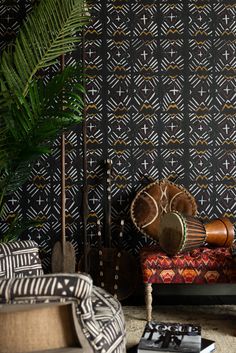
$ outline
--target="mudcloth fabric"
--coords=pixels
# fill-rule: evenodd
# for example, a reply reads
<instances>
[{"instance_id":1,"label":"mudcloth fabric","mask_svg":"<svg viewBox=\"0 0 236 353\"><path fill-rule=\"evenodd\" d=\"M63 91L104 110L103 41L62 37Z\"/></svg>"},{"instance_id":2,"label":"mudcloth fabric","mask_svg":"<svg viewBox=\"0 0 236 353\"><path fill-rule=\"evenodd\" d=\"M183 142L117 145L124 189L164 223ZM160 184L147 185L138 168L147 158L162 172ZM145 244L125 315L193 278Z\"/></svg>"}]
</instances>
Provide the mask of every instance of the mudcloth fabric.
<instances>
[{"instance_id":1,"label":"mudcloth fabric","mask_svg":"<svg viewBox=\"0 0 236 353\"><path fill-rule=\"evenodd\" d=\"M0 278L11 278L16 277L35 276L42 275L43 273L41 262L39 256L39 252L37 244L33 241L29 240L30 241L13 242L0 244Z\"/></svg>"},{"instance_id":2,"label":"mudcloth fabric","mask_svg":"<svg viewBox=\"0 0 236 353\"><path fill-rule=\"evenodd\" d=\"M0 281L0 304L31 304L57 302L74 302L76 306L76 312L78 321L94 352L105 353L123 353L126 351L125 344L125 325L123 313L121 305L111 294L100 288L93 286L92 280L90 276L84 273L68 274L52 274L44 275L42 271L38 254L38 249L34 242L28 241L22 242L10 243L3 246L5 256L0 256L0 268L6 268L6 275ZM25 266L22 267L25 274L23 278L17 271L17 276L14 275L15 268L20 271L19 266L18 259L22 259L21 254L27 260L32 259L31 263L27 261L27 272L25 272ZM34 269L36 259L38 264L37 275L28 276L29 272ZM16 260L12 261L7 261L8 257ZM12 277L8 276L12 273Z\"/></svg>"}]
</instances>

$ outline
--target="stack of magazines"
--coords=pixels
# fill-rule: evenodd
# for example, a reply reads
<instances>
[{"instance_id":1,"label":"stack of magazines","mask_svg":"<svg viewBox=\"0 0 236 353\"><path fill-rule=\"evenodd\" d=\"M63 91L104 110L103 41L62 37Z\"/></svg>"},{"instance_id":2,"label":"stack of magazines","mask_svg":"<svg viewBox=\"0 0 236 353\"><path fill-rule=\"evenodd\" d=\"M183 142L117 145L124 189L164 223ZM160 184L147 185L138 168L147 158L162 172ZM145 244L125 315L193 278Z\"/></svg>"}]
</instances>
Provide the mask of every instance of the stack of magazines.
<instances>
[{"instance_id":1,"label":"stack of magazines","mask_svg":"<svg viewBox=\"0 0 236 353\"><path fill-rule=\"evenodd\" d=\"M163 352L170 353L174 352L185 353L209 353L215 351L215 342L211 340L207 339L201 337L201 326L193 324L158 322L151 321L146 324L143 334L138 345L138 353L148 353Z\"/></svg>"}]
</instances>

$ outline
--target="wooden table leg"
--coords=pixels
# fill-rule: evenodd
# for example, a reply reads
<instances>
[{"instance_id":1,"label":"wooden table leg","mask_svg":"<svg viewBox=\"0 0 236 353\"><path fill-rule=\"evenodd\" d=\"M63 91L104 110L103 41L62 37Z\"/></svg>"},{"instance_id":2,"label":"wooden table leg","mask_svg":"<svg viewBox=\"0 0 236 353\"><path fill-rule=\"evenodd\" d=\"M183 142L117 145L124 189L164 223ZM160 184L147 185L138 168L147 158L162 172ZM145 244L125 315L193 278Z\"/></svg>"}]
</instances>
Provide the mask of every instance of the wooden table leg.
<instances>
[{"instance_id":1,"label":"wooden table leg","mask_svg":"<svg viewBox=\"0 0 236 353\"><path fill-rule=\"evenodd\" d=\"M146 283L145 286L145 295L146 309L147 321L151 321L152 319L152 283Z\"/></svg>"}]
</instances>

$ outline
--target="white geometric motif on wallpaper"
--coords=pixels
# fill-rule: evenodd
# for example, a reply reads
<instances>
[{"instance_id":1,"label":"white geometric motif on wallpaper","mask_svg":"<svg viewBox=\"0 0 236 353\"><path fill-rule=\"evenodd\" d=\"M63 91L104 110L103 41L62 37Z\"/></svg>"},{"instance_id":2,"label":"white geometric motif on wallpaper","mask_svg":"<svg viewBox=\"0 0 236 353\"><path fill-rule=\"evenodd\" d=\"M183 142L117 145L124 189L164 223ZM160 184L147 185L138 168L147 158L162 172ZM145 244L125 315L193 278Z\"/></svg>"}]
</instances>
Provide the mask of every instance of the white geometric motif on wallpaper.
<instances>
[{"instance_id":1,"label":"white geometric motif on wallpaper","mask_svg":"<svg viewBox=\"0 0 236 353\"><path fill-rule=\"evenodd\" d=\"M178 180L182 180L184 176L185 170L185 159L184 150L183 148L179 148L173 147L175 148L168 148L170 149L165 148L161 150L161 156L163 163L163 167L162 174L163 172L163 177L168 177L171 175L180 179Z\"/></svg>"}]
</instances>

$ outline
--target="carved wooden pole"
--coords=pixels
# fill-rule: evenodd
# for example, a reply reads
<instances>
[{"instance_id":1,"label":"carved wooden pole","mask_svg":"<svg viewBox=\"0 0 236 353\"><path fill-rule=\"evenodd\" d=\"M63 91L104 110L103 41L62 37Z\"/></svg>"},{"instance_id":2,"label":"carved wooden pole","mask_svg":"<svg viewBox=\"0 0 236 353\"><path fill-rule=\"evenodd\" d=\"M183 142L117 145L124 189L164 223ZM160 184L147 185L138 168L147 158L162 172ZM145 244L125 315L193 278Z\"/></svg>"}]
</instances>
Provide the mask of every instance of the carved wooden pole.
<instances>
[{"instance_id":1,"label":"carved wooden pole","mask_svg":"<svg viewBox=\"0 0 236 353\"><path fill-rule=\"evenodd\" d=\"M98 248L101 249L102 247L102 237L101 224L100 219L97 219L97 228L98 244Z\"/></svg>"},{"instance_id":2,"label":"carved wooden pole","mask_svg":"<svg viewBox=\"0 0 236 353\"><path fill-rule=\"evenodd\" d=\"M152 283L146 283L145 286L145 295L146 309L147 321L151 321L152 319Z\"/></svg>"},{"instance_id":3,"label":"carved wooden pole","mask_svg":"<svg viewBox=\"0 0 236 353\"><path fill-rule=\"evenodd\" d=\"M88 190L89 188L87 180L88 179L87 166L87 127L86 114L86 110L85 93L83 99L84 100L83 121L83 239L84 261L84 271L87 272L89 271L88 266L88 254L89 248L88 244L87 227L87 223L89 211L88 202ZM84 32L83 30L82 37L82 61L83 71L85 68L85 50L84 46L85 42ZM86 84L85 80L85 77L84 77L83 82L84 88Z\"/></svg>"},{"instance_id":4,"label":"carved wooden pole","mask_svg":"<svg viewBox=\"0 0 236 353\"><path fill-rule=\"evenodd\" d=\"M66 196L65 173L65 135L62 131L61 140L61 236L60 241L56 242L52 250L52 272L56 273L57 272L71 272L71 273L75 272L75 251L73 246L70 242L66 241ZM63 72L65 67L65 57L63 53L60 58L61 71ZM63 102L64 100L63 92L62 91L61 102L62 106L62 110L64 110Z\"/></svg>"},{"instance_id":5,"label":"carved wooden pole","mask_svg":"<svg viewBox=\"0 0 236 353\"><path fill-rule=\"evenodd\" d=\"M121 248L122 246L121 247L121 242L123 238L124 232L124 219L121 219L120 222L120 229L118 243L118 247Z\"/></svg>"},{"instance_id":6,"label":"carved wooden pole","mask_svg":"<svg viewBox=\"0 0 236 353\"><path fill-rule=\"evenodd\" d=\"M65 272L65 251L66 243L65 245L66 239L66 221L65 214L66 204L66 200L65 173L65 136L64 131L61 136L61 228L62 226L61 232L61 236L62 256L62 271ZM65 65L65 58L64 54L60 56L61 71L64 71Z\"/></svg>"},{"instance_id":7,"label":"carved wooden pole","mask_svg":"<svg viewBox=\"0 0 236 353\"><path fill-rule=\"evenodd\" d=\"M112 181L111 183L112 173L112 161L113 160L109 159L106 161L107 167L107 171L106 169L107 177L107 203L106 222L106 227L105 242L105 246L106 246L110 248L112 244L111 231L111 187Z\"/></svg>"}]
</instances>

